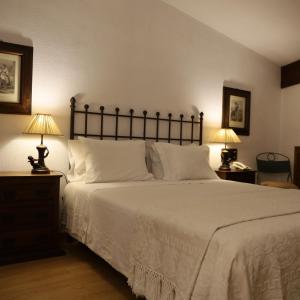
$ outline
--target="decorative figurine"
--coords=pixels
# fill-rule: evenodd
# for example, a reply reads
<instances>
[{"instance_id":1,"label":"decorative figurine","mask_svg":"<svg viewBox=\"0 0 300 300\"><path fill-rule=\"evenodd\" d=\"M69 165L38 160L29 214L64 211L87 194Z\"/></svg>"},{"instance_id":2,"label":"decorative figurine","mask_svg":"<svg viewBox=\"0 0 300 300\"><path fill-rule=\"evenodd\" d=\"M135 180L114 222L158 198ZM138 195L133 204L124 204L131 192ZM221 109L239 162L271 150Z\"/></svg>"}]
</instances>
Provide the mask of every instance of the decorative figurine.
<instances>
[{"instance_id":1,"label":"decorative figurine","mask_svg":"<svg viewBox=\"0 0 300 300\"><path fill-rule=\"evenodd\" d=\"M33 156L28 156L28 161L31 165L33 168L31 172L31 173L36 174L49 174L50 172L50 171L46 166L44 160L49 154L49 151L47 147L42 144L36 147L38 151L39 157L38 159L33 158Z\"/></svg>"}]
</instances>

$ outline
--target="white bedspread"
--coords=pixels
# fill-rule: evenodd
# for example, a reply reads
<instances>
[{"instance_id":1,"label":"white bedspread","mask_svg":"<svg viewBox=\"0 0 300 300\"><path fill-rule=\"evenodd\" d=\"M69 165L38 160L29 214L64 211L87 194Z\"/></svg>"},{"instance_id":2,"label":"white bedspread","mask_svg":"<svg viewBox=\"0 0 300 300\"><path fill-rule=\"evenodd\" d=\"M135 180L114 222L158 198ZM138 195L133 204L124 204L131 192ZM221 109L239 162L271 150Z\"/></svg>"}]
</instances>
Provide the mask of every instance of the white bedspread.
<instances>
[{"instance_id":1,"label":"white bedspread","mask_svg":"<svg viewBox=\"0 0 300 300\"><path fill-rule=\"evenodd\" d=\"M65 220L68 231L129 278L129 282L136 294L146 295L148 300L161 299L225 300L238 299L272 300L283 299L293 300L300 298L300 215L294 213L300 211L300 191L282 190L225 181L212 181L174 183L150 182L87 185L80 183L67 185L65 193Z\"/></svg>"}]
</instances>

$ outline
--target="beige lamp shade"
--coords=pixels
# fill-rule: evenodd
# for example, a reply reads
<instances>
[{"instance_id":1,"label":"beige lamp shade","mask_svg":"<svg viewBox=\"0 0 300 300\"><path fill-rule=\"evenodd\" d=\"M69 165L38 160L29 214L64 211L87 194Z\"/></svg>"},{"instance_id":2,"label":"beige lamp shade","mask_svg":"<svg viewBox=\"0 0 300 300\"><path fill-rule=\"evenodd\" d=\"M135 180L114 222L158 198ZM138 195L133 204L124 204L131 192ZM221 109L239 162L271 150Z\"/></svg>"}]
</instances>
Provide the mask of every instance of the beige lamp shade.
<instances>
[{"instance_id":1,"label":"beige lamp shade","mask_svg":"<svg viewBox=\"0 0 300 300\"><path fill-rule=\"evenodd\" d=\"M37 113L39 114L34 115L33 119L31 120L29 124L25 129L23 133L30 134L52 135L62 135L62 134L52 117L51 115L45 114L41 114Z\"/></svg>"},{"instance_id":2,"label":"beige lamp shade","mask_svg":"<svg viewBox=\"0 0 300 300\"><path fill-rule=\"evenodd\" d=\"M212 142L219 143L224 143L226 148L227 143L228 144L237 143L241 143L241 141L234 131L231 129L227 128L223 128L218 130L213 139Z\"/></svg>"}]
</instances>

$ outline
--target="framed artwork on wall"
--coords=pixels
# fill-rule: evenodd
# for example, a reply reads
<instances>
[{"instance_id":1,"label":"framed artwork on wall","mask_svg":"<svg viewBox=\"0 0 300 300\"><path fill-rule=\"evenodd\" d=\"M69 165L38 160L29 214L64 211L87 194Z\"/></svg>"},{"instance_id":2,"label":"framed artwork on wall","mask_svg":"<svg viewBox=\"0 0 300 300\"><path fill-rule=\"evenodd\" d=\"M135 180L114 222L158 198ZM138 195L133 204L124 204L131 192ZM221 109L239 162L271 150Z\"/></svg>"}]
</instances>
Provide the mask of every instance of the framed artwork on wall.
<instances>
[{"instance_id":1,"label":"framed artwork on wall","mask_svg":"<svg viewBox=\"0 0 300 300\"><path fill-rule=\"evenodd\" d=\"M33 51L33 47L8 43L0 41L0 113L11 114L31 114L31 105L32 83L32 73Z\"/></svg>"},{"instance_id":2,"label":"framed artwork on wall","mask_svg":"<svg viewBox=\"0 0 300 300\"><path fill-rule=\"evenodd\" d=\"M223 107L222 124L222 128L232 128L236 134L240 135L244 135L248 136L250 133L250 110L251 92L227 87L223 87Z\"/></svg>"}]
</instances>

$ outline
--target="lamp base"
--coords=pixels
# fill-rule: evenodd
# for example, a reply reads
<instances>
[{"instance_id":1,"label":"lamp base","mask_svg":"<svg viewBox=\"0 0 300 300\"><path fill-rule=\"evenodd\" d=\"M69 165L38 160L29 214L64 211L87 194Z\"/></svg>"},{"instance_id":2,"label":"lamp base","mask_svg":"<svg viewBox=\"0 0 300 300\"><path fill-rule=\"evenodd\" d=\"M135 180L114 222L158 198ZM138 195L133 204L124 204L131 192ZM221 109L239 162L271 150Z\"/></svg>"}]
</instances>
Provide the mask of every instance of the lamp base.
<instances>
[{"instance_id":1,"label":"lamp base","mask_svg":"<svg viewBox=\"0 0 300 300\"><path fill-rule=\"evenodd\" d=\"M49 154L49 151L47 147L41 143L40 145L35 148L39 151L38 152L39 156L38 159L33 158L32 156L28 156L28 161L31 165L33 168L31 172L33 174L49 174L50 172L50 171L46 166L44 160Z\"/></svg>"},{"instance_id":2,"label":"lamp base","mask_svg":"<svg viewBox=\"0 0 300 300\"><path fill-rule=\"evenodd\" d=\"M31 170L31 173L34 174L50 174L50 170L46 167L42 167L38 168L35 168Z\"/></svg>"},{"instance_id":3,"label":"lamp base","mask_svg":"<svg viewBox=\"0 0 300 300\"><path fill-rule=\"evenodd\" d=\"M232 170L230 168L231 156L232 152L228 149L227 148L223 148L221 152L221 158L222 164L219 168L219 170L224 171L228 171Z\"/></svg>"},{"instance_id":4,"label":"lamp base","mask_svg":"<svg viewBox=\"0 0 300 300\"><path fill-rule=\"evenodd\" d=\"M230 171L231 169L229 165L223 164L219 167L220 172L221 171Z\"/></svg>"}]
</instances>

